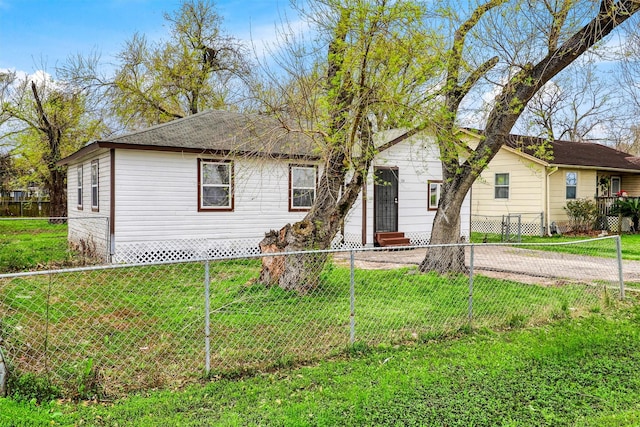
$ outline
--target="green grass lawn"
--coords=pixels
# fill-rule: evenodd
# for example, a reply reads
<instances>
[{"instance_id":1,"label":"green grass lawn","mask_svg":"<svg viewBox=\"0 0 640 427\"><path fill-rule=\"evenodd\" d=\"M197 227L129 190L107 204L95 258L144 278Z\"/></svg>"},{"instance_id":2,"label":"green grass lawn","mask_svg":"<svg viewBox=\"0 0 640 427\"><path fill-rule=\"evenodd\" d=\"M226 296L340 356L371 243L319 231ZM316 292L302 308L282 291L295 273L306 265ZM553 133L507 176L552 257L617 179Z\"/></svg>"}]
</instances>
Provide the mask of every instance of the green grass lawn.
<instances>
[{"instance_id":1,"label":"green grass lawn","mask_svg":"<svg viewBox=\"0 0 640 427\"><path fill-rule=\"evenodd\" d=\"M14 220L0 218L0 273L5 273L70 265L74 255L68 248L67 241L67 224L51 224L45 219Z\"/></svg>"},{"instance_id":2,"label":"green grass lawn","mask_svg":"<svg viewBox=\"0 0 640 427\"><path fill-rule=\"evenodd\" d=\"M160 425L201 426L270 425L328 426L341 425L367 426L378 425L523 426L636 426L640 423L640 309L636 307L612 315L594 314L532 328L494 333L484 330L450 339L385 348L367 348L307 366L277 370L234 379L218 379L176 391L160 391L144 393L105 403L72 403L60 401L38 405L32 402L0 399L0 426L84 425L101 426L121 425L151 426Z\"/></svg>"},{"instance_id":3,"label":"green grass lawn","mask_svg":"<svg viewBox=\"0 0 640 427\"><path fill-rule=\"evenodd\" d=\"M606 287L566 282L562 286L530 285L476 275L473 284L473 319L469 321L469 282L467 276L418 274L414 268L355 271L355 344L350 346L350 270L338 263L328 262L317 289L303 296L254 283L260 267L259 260L229 260L210 263L211 376L204 376L204 264L196 263L121 268L0 279L0 332L3 348L10 358L11 384L15 399L0 400L0 425L75 425L377 425L614 425L631 425L639 420L638 327L640 314L631 295L623 304ZM48 241L46 221L12 233L17 242ZM62 394L72 398L118 399L115 404L78 405L46 402ZM640 254L640 237L623 235L623 255ZM612 246L609 240L596 254L608 256ZM568 241L566 236L543 241Z\"/></svg>"},{"instance_id":4,"label":"green grass lawn","mask_svg":"<svg viewBox=\"0 0 640 427\"><path fill-rule=\"evenodd\" d=\"M15 394L25 397L40 396L21 381L31 373L45 374L63 396L86 398L94 395L111 397L152 388L173 388L198 381L204 375L204 266L200 263L105 269L0 279L0 332L6 354L11 358ZM497 330L536 325L587 313L605 312L620 306L613 293L602 286L566 282L561 286L537 286L476 275L473 284L473 311L469 311L469 281L467 276L440 276L434 273L418 274L414 267L388 270L358 270L354 271L355 293L354 339L358 346L371 347L427 342L474 328ZM254 283L260 268L260 260L228 260L211 263L210 325L211 375L229 377L324 359L341 354L350 344L350 269L329 262L322 274L320 287L303 296L274 287Z\"/></svg>"}]
</instances>

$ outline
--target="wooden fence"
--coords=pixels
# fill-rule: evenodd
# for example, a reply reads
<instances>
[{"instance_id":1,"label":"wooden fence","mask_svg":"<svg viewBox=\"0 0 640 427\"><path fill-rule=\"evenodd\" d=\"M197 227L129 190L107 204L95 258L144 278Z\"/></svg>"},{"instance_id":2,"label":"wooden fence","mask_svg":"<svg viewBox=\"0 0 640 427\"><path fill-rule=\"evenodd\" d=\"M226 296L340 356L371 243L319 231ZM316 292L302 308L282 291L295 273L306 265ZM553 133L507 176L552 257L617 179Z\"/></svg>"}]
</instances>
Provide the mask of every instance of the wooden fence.
<instances>
[{"instance_id":1,"label":"wooden fence","mask_svg":"<svg viewBox=\"0 0 640 427\"><path fill-rule=\"evenodd\" d=\"M49 217L50 207L50 202L44 201L0 201L0 217L14 216L17 217Z\"/></svg>"}]
</instances>

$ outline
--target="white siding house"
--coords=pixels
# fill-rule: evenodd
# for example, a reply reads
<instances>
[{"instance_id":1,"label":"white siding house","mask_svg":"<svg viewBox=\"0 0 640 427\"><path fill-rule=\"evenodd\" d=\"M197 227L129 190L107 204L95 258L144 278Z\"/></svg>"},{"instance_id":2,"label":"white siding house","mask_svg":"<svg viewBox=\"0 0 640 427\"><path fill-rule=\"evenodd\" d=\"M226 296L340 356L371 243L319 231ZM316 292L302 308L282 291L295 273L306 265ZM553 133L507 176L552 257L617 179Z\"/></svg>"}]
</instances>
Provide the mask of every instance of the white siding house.
<instances>
[{"instance_id":1,"label":"white siding house","mask_svg":"<svg viewBox=\"0 0 640 427\"><path fill-rule=\"evenodd\" d=\"M81 247L89 247L115 262L135 262L219 255L255 250L266 232L302 219L315 195L315 188L321 169L310 138L285 132L277 123L264 117L217 111L208 111L151 128L103 141L92 142L59 163L68 167L69 241ZM374 161L368 183L348 215L338 242L352 246L373 245L377 231L403 231L412 243L428 243L442 174L437 150L430 140L414 136L385 149ZM470 206L467 201L462 216L462 235L469 236Z\"/></svg>"}]
</instances>

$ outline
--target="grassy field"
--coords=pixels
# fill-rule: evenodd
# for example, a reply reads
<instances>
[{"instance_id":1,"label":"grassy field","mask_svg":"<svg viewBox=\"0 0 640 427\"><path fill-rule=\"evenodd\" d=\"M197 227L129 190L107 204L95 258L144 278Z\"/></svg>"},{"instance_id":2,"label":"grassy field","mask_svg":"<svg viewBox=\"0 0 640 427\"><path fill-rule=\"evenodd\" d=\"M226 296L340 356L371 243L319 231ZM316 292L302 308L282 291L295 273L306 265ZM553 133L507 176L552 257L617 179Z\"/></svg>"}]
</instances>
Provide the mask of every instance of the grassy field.
<instances>
[{"instance_id":1,"label":"grassy field","mask_svg":"<svg viewBox=\"0 0 640 427\"><path fill-rule=\"evenodd\" d=\"M181 264L100 270L0 279L0 330L5 351L10 357L13 373L12 384L18 396L39 398L42 392L34 392L20 379L32 373L43 374L58 388L50 393L73 397L119 396L132 391L163 387L179 387L202 378L204 370L204 269L201 263ZM470 328L495 330L536 325L568 317L607 311L620 305L612 291L579 283L565 283L561 286L538 286L475 275L473 286L473 318L469 319L469 279L465 276L441 276L434 274L416 274L414 267L388 270L358 270L354 271L355 293L355 344L364 347L425 342L445 336L453 336ZM318 360L340 354L349 346L350 332L349 268L329 263L322 274L320 287L303 296L254 283L259 271L259 260L227 260L210 264L211 376L233 376Z\"/></svg>"},{"instance_id":2,"label":"grassy field","mask_svg":"<svg viewBox=\"0 0 640 427\"><path fill-rule=\"evenodd\" d=\"M74 254L68 250L67 239L67 224L51 224L45 219L14 220L0 218L0 273L4 273L71 265Z\"/></svg>"},{"instance_id":3,"label":"grassy field","mask_svg":"<svg viewBox=\"0 0 640 427\"><path fill-rule=\"evenodd\" d=\"M372 425L526 426L640 426L640 311L637 307L617 312L614 316L595 314L536 327L495 333L484 330L445 340L387 348L366 348L322 362L234 379L218 379L178 391L160 391L134 395L112 402L75 404L63 400L39 405L32 402L0 399L0 426L86 425L95 426L144 426L167 425L194 426L291 425L299 426Z\"/></svg>"},{"instance_id":4,"label":"grassy field","mask_svg":"<svg viewBox=\"0 0 640 427\"><path fill-rule=\"evenodd\" d=\"M640 310L634 307L633 295L623 304L605 288L570 282L559 286L524 285L513 281L476 276L473 283L473 321L469 323L469 278L418 273L412 268L355 271L356 344L349 346L350 327L349 269L331 261L323 271L319 288L303 296L256 284L259 260L230 260L211 263L211 376L204 377L204 342L203 263L195 263L102 270L0 279L0 335L5 353L10 354L12 399L0 399L0 425L505 425L640 425L640 363L635 356L640 349ZM44 221L21 231L13 225L7 240L36 248L39 243L64 240L65 232L49 238L49 225ZM623 256L640 257L640 237L623 235ZM62 395L75 399L99 398L100 404L75 404L57 398ZM65 251L51 254L53 264L70 255ZM606 257L611 250L611 241L597 252ZM568 241L564 236L543 241Z\"/></svg>"}]
</instances>

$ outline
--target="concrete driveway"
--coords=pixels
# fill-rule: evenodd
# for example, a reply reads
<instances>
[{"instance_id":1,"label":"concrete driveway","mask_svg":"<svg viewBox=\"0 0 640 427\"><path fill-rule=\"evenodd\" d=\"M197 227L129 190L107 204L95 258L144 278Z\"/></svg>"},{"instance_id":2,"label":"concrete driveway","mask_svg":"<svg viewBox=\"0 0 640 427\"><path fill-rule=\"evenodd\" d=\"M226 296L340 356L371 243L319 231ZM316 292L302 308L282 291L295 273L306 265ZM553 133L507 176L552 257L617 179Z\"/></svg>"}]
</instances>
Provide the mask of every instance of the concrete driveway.
<instances>
[{"instance_id":1,"label":"concrete driveway","mask_svg":"<svg viewBox=\"0 0 640 427\"><path fill-rule=\"evenodd\" d=\"M617 259L583 255L576 255L504 245L474 245L474 271L489 276L534 283L555 283L559 281L610 282L617 283L619 279L619 268ZM426 253L426 247L415 249L387 250L371 250L355 253L355 267L367 269L386 269L404 266L419 265ZM640 282L640 261L623 261L622 269L624 282ZM342 263L349 263L349 253L340 253L335 257ZM466 248L466 265L470 265L471 246Z\"/></svg>"}]
</instances>

